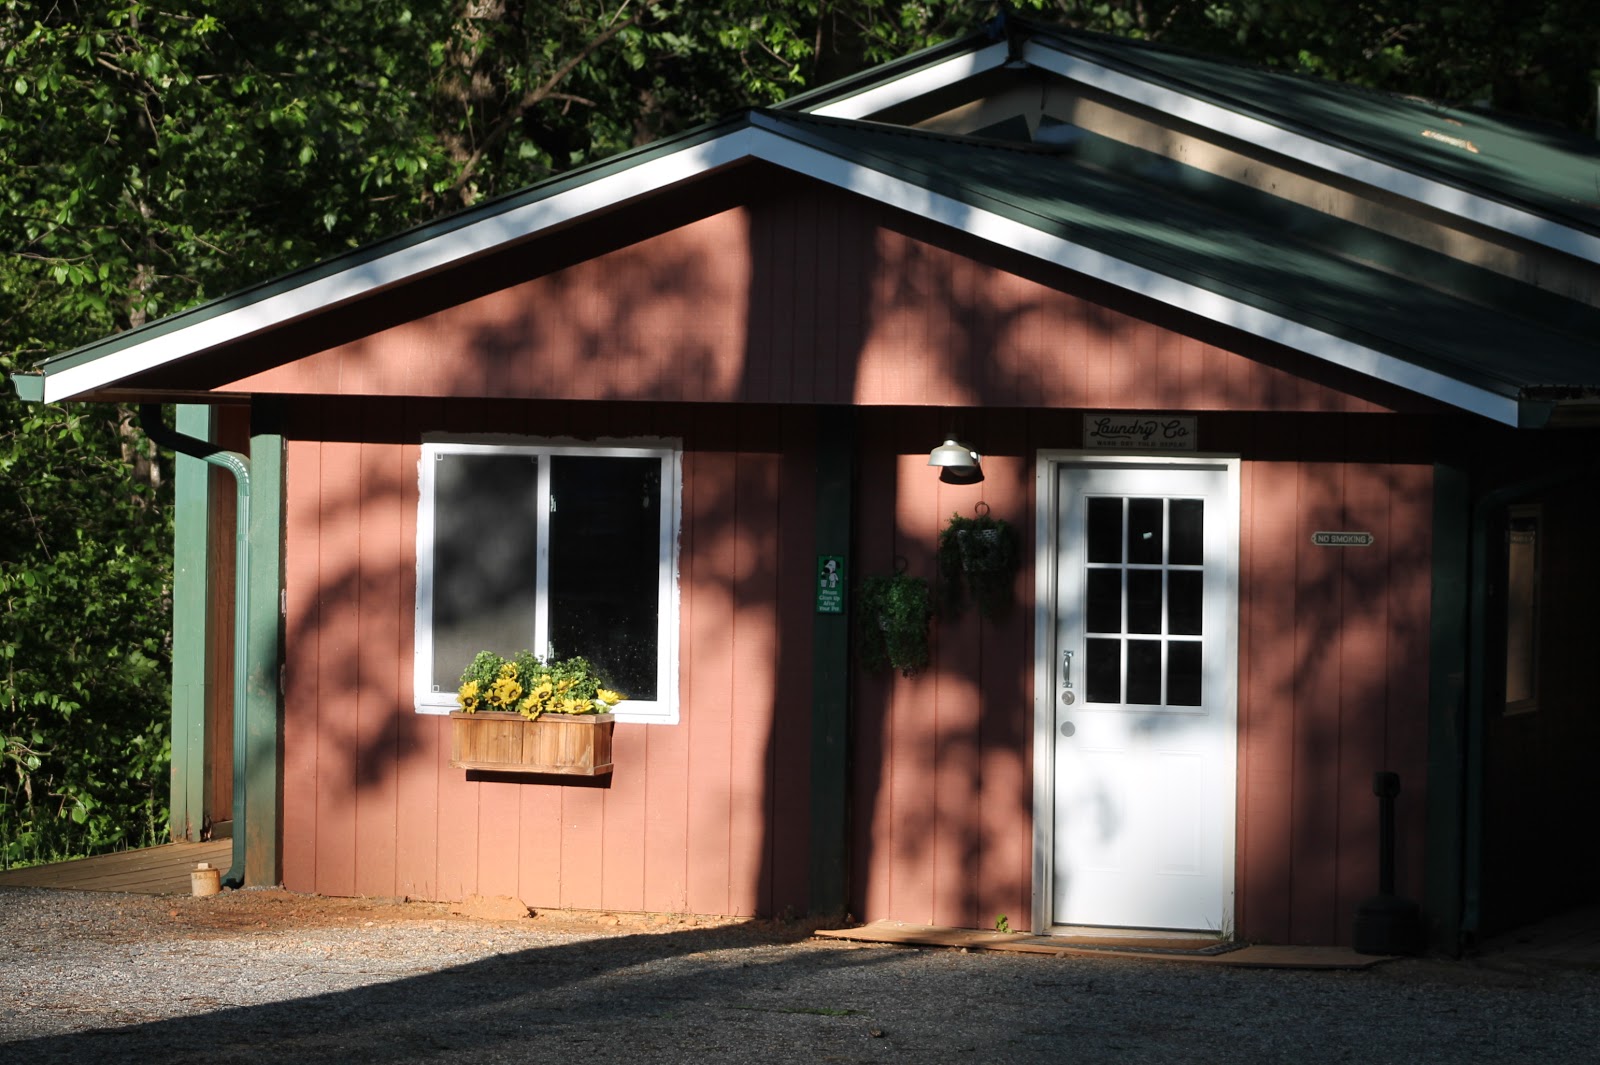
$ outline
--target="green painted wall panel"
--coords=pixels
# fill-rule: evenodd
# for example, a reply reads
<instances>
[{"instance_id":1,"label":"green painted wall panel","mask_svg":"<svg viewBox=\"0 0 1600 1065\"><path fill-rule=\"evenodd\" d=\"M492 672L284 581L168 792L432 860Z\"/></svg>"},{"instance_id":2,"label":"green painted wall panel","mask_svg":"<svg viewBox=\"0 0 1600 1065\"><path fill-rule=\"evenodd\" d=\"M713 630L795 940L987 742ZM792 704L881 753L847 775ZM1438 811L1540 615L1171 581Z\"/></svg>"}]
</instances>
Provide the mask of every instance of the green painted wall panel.
<instances>
[{"instance_id":1,"label":"green painted wall panel","mask_svg":"<svg viewBox=\"0 0 1600 1065\"><path fill-rule=\"evenodd\" d=\"M211 498L209 467L204 461L180 454L175 457L174 488L174 558L172 644L172 739L170 836L176 840L199 841L204 813L207 694L212 680L209 667L207 621L210 595L208 529ZM179 405L176 422L177 431L208 442L213 439L214 424L212 407L201 405Z\"/></svg>"}]
</instances>

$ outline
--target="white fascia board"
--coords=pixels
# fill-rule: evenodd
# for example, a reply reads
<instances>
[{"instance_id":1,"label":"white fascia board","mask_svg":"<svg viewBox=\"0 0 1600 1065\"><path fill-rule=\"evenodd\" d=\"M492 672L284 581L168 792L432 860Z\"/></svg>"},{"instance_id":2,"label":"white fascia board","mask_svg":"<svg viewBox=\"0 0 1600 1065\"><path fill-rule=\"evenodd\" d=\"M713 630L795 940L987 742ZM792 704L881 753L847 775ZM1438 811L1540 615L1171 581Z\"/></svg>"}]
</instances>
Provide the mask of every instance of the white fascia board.
<instances>
[{"instance_id":1,"label":"white fascia board","mask_svg":"<svg viewBox=\"0 0 1600 1065\"><path fill-rule=\"evenodd\" d=\"M948 226L994 244L1096 278L1123 289L1396 386L1515 427L1518 423L1517 399L1477 387L1388 354L1050 234L1018 221L970 205L876 170L864 167L781 135L762 115L753 119L775 144L756 143L753 150L757 156L834 186Z\"/></svg>"},{"instance_id":2,"label":"white fascia board","mask_svg":"<svg viewBox=\"0 0 1600 1065\"><path fill-rule=\"evenodd\" d=\"M1538 215L1292 131L1031 40L1024 47L1023 56L1030 64L1164 113L1459 217L1600 264L1600 238Z\"/></svg>"},{"instance_id":3,"label":"white fascia board","mask_svg":"<svg viewBox=\"0 0 1600 1065\"><path fill-rule=\"evenodd\" d=\"M750 130L741 128L718 137L636 165L315 280L239 308L161 334L108 355L44 376L43 401L57 403L211 348L237 340L471 258L543 231L725 166L750 156Z\"/></svg>"},{"instance_id":4,"label":"white fascia board","mask_svg":"<svg viewBox=\"0 0 1600 1065\"><path fill-rule=\"evenodd\" d=\"M999 42L912 72L886 83L873 86L853 95L805 110L819 116L844 119L862 119L902 103L1005 65L1008 61L1009 51L1006 42Z\"/></svg>"}]
</instances>

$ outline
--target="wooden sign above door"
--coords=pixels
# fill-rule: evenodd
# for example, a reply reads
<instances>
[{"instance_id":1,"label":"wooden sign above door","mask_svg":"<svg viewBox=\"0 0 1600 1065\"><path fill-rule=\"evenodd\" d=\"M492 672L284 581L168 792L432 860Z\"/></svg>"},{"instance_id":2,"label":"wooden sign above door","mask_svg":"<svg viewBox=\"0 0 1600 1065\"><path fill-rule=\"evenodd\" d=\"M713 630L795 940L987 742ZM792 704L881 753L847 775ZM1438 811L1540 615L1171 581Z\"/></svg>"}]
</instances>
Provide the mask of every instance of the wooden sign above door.
<instances>
[{"instance_id":1,"label":"wooden sign above door","mask_svg":"<svg viewBox=\"0 0 1600 1065\"><path fill-rule=\"evenodd\" d=\"M1131 412L1086 412L1083 417L1083 447L1090 450L1193 451L1197 449L1197 417Z\"/></svg>"}]
</instances>

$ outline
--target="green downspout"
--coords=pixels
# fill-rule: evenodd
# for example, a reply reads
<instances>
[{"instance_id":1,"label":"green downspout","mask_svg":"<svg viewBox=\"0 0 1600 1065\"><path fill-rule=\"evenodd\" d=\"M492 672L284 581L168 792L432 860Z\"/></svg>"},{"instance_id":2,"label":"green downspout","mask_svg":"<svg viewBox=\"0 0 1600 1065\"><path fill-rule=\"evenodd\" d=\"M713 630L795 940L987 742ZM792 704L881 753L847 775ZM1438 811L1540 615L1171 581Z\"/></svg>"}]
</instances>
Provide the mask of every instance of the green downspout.
<instances>
[{"instance_id":1,"label":"green downspout","mask_svg":"<svg viewBox=\"0 0 1600 1065\"><path fill-rule=\"evenodd\" d=\"M224 469L234 477L237 486L233 708L234 756L232 861L223 879L224 885L236 888L243 885L245 878L247 734L247 705L250 566L249 560L250 498L250 461L244 455L225 450L209 442L179 433L164 423L160 404L147 404L140 406L140 420L145 432L155 444Z\"/></svg>"}]
</instances>

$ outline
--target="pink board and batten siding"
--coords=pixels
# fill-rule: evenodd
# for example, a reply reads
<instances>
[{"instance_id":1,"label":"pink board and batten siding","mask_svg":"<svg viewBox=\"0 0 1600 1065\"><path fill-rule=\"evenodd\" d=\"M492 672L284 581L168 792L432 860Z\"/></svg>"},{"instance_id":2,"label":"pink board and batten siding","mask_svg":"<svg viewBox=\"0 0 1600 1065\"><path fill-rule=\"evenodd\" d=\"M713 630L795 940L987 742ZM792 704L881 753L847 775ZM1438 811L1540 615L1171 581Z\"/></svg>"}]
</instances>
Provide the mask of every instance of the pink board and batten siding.
<instances>
[{"instance_id":1,"label":"pink board and batten siding","mask_svg":"<svg viewBox=\"0 0 1600 1065\"><path fill-rule=\"evenodd\" d=\"M1423 874L1432 470L1423 439L1401 437L1385 416L1219 418L1200 421L1207 448L1242 454L1239 711L1235 920L1240 935L1266 943L1348 943L1355 904L1377 890L1375 770L1397 770L1404 780L1397 835L1399 891L1420 898ZM971 611L935 626L933 669L915 677L861 677L855 688L854 912L862 918L990 928L1003 913L1015 928L1031 913L1033 636L1028 606L1034 575L1027 565L1017 579L1019 610L989 623ZM940 418L933 412L886 412L863 437L860 499L886 501L859 514L858 572L887 571L903 558L910 572L932 577L935 534L953 511L970 513L977 500L1016 523L1033 558L1033 455L1038 448L1071 446L1079 431L1076 415L1045 412L969 415L962 431L986 445L984 483L970 488L940 484L906 442L938 437ZM1318 530L1362 530L1375 534L1371 547L1341 550L1312 545Z\"/></svg>"},{"instance_id":2,"label":"pink board and batten siding","mask_svg":"<svg viewBox=\"0 0 1600 1065\"><path fill-rule=\"evenodd\" d=\"M1353 903L1376 887L1372 770L1402 772L1401 890L1420 893L1430 475L1427 442L1409 431L1416 402L1057 270L1042 268L833 191L779 182L734 204L709 201L654 236L552 269L550 246L535 242L451 278L448 299L410 291L280 331L252 355L193 365L219 391L321 397L289 399L284 864L286 886L332 894L517 895L534 905L745 914L807 907L813 511L813 403L861 407L854 566L858 575L906 563L929 577L938 527L982 499L1033 539L1033 455L1080 442L1082 409L1186 410L1199 414L1203 449L1242 455L1238 931L1265 942L1346 940ZM424 433L489 431L536 436L681 438L684 446L680 725L619 727L609 788L473 780L449 768L445 719L413 713L411 683L417 447ZM855 686L851 898L855 917L988 927L1001 912L1021 928L1031 911L1032 619L1025 608L992 624L971 613L937 626L935 668L917 678L860 678ZM981 489L941 486L924 462L951 422L988 456ZM1373 530L1376 545L1356 552L1311 547L1311 531ZM1034 586L1028 569L1017 580L1024 603Z\"/></svg>"},{"instance_id":3,"label":"pink board and batten siding","mask_svg":"<svg viewBox=\"0 0 1600 1065\"><path fill-rule=\"evenodd\" d=\"M396 895L448 899L474 894L518 896L535 905L718 914L768 913L805 907L809 769L810 575L778 566L779 555L809 555L812 524L810 494L779 491L810 438L782 412L701 411L697 418L639 406L623 411L566 405L486 405L453 401L313 401L296 407L291 418L287 480L285 762L283 868L287 888L339 895ZM470 428L527 433L681 436L686 444L680 553L682 722L675 726L617 725L614 773L607 787L477 780L448 767L448 719L413 712L411 675L418 445L421 432Z\"/></svg>"},{"instance_id":4,"label":"pink board and batten siding","mask_svg":"<svg viewBox=\"0 0 1600 1065\"><path fill-rule=\"evenodd\" d=\"M839 192L780 184L785 190L737 207L706 206L704 216L656 236L547 273L549 249L538 242L500 255L454 282L461 301L429 311L432 301L408 290L355 311L338 311L269 338L273 367L239 378L243 355L211 369L217 391L358 396L435 396L703 402L1223 410L1377 411L1386 406L1316 379L1227 348L1206 324L1124 296L1090 278L1026 261L974 240L952 248L947 231Z\"/></svg>"}]
</instances>

